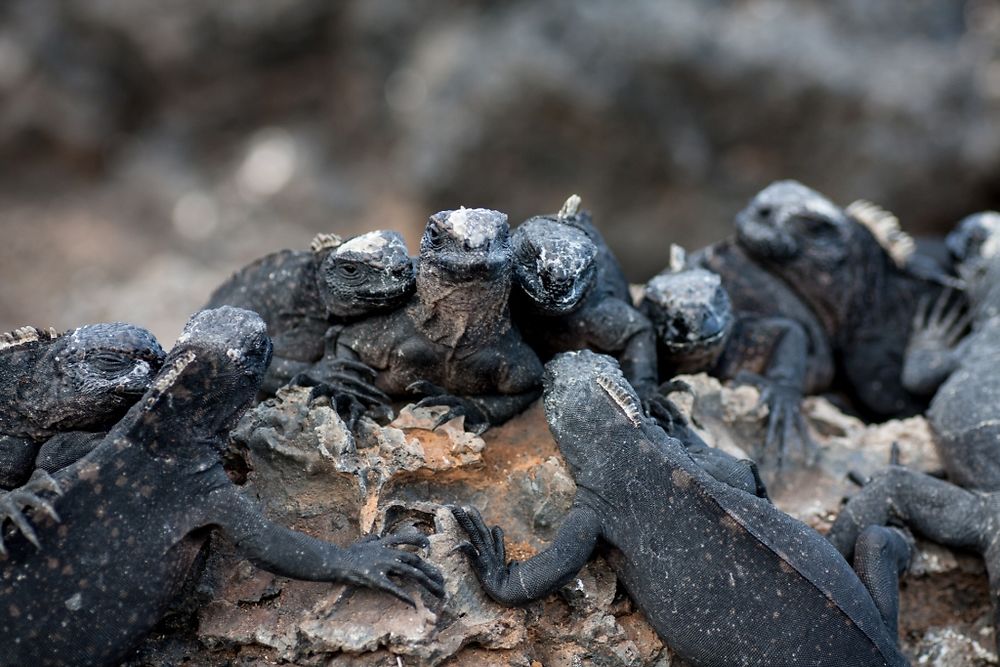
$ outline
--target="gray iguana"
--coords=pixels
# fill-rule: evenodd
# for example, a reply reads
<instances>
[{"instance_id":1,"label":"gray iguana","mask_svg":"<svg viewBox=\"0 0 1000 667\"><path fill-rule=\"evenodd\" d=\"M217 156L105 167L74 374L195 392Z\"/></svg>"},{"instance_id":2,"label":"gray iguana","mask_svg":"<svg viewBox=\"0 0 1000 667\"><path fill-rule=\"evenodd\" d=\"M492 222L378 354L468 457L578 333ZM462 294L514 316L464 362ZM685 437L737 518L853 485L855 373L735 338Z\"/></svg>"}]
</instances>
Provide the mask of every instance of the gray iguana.
<instances>
[{"instance_id":1,"label":"gray iguana","mask_svg":"<svg viewBox=\"0 0 1000 667\"><path fill-rule=\"evenodd\" d=\"M238 271L214 291L206 307L229 305L255 311L265 320L274 345L274 359L262 384L263 393L270 395L289 382L311 386L339 401L338 410L349 412L359 404L371 406L386 402L387 398L370 384L371 369L333 357L332 343L343 324L365 317L391 311L405 303L415 289L414 264L400 235L393 231L373 231L344 241L335 235L319 234L308 251L284 250L264 256Z\"/></svg>"},{"instance_id":2,"label":"gray iguana","mask_svg":"<svg viewBox=\"0 0 1000 667\"><path fill-rule=\"evenodd\" d=\"M835 379L865 414L878 419L915 414L927 406L924 398L906 390L901 381L904 351L917 305L924 296L936 296L950 281L940 275L928 276L907 261L914 242L900 230L895 217L865 202L842 210L818 193L795 181L779 181L762 190L735 218L736 237L707 248L694 256L694 264L720 274L736 310L768 317L777 316L796 321L807 334L809 373L819 388L829 386Z\"/></svg>"},{"instance_id":3,"label":"gray iguana","mask_svg":"<svg viewBox=\"0 0 1000 667\"><path fill-rule=\"evenodd\" d=\"M53 472L84 456L144 392L160 367L165 354L153 335L145 329L125 323L104 323L84 326L59 334L54 331L25 327L0 336L0 490L0 528L8 520L22 530L27 527L22 515L23 507L41 507L45 504L36 493L52 486L44 473ZM0 554L4 549L3 536L0 532Z\"/></svg>"},{"instance_id":4,"label":"gray iguana","mask_svg":"<svg viewBox=\"0 0 1000 667\"><path fill-rule=\"evenodd\" d=\"M34 519L40 550L16 535L10 542L8 555L0 558L0 634L4 639L0 665L117 665L157 622L183 581L189 567L212 528L221 530L244 557L276 574L300 579L349 583L381 589L410 603L407 595L391 577L414 581L437 596L443 593L441 575L415 554L394 548L401 545L426 546L424 535L395 536L338 547L268 521L257 506L231 483L219 460L229 431L252 402L271 357L271 345L263 321L253 312L227 307L197 313L191 318L149 389L91 453L53 476L62 493L51 500L60 520L35 512Z\"/></svg>"},{"instance_id":5,"label":"gray iguana","mask_svg":"<svg viewBox=\"0 0 1000 667\"><path fill-rule=\"evenodd\" d=\"M640 307L654 324L659 347L658 354L661 377L671 377L680 373L706 372L722 379L749 382L761 389L761 402L768 406L768 426L763 449L756 458L762 463L775 459L777 468L781 468L790 444L797 445L806 461L814 454L814 447L801 411L802 395L818 390L817 379L809 374L807 334L799 323L791 319L775 316L770 317L735 311L719 275L701 268L685 268L681 249L672 247L674 257L669 268L646 283Z\"/></svg>"},{"instance_id":6,"label":"gray iguana","mask_svg":"<svg viewBox=\"0 0 1000 667\"><path fill-rule=\"evenodd\" d=\"M857 573L822 536L760 498L713 479L690 459L684 444L644 416L638 397L611 358L584 351L559 355L545 367L544 407L549 427L577 483L577 496L550 547L528 560L507 562L502 529L487 527L476 510L456 508L452 511L470 539L457 547L467 555L486 593L503 604L518 605L540 598L572 580L601 541L619 549L611 563L630 596L665 642L685 661L702 667L825 665L858 667L908 664L897 647L896 624L899 573L909 561L910 543L896 530L873 526L858 539Z\"/></svg>"},{"instance_id":7,"label":"gray iguana","mask_svg":"<svg viewBox=\"0 0 1000 667\"><path fill-rule=\"evenodd\" d=\"M512 311L515 322L525 339L544 361L559 352L584 349L610 354L618 359L628 379L644 398L655 392L657 387L656 343L652 325L646 317L633 306L628 283L620 266L604 239L591 221L590 212L579 210L580 198L573 194L558 214L532 217L516 228L512 235L516 287L512 296Z\"/></svg>"}]
</instances>

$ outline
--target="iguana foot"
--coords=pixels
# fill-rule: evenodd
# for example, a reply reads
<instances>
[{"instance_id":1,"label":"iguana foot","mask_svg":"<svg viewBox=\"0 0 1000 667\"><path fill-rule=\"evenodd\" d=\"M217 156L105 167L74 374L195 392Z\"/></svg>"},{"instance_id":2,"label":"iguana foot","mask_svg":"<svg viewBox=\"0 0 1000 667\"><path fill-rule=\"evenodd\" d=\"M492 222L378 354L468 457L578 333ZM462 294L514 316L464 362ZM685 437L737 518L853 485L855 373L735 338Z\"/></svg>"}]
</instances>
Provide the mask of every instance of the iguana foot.
<instances>
[{"instance_id":1,"label":"iguana foot","mask_svg":"<svg viewBox=\"0 0 1000 667\"><path fill-rule=\"evenodd\" d=\"M443 597L445 593L443 576L438 569L415 554L396 548L402 546L413 546L425 549L429 544L427 537L418 531L412 530L384 537L370 536L346 548L344 555L346 562L344 578L353 584L387 592L412 607L416 606L414 600L396 583L390 577L414 581L436 597Z\"/></svg>"},{"instance_id":2,"label":"iguana foot","mask_svg":"<svg viewBox=\"0 0 1000 667\"><path fill-rule=\"evenodd\" d=\"M508 570L503 531L498 525L490 529L487 525L478 510L472 507L467 508L451 506L451 512L469 539L458 544L454 549L466 555L482 586L487 593L496 599L504 587L508 574Z\"/></svg>"},{"instance_id":3,"label":"iguana foot","mask_svg":"<svg viewBox=\"0 0 1000 667\"><path fill-rule=\"evenodd\" d=\"M24 537L30 541L37 549L42 548L34 530L23 511L30 508L37 512L43 512L57 522L61 520L53 505L38 495L41 491L49 491L58 495L62 495L62 489L54 479L46 472L42 470L37 470L26 484L3 494L0 498L0 530L5 521L9 520ZM0 555L7 555L2 532L0 532Z\"/></svg>"},{"instance_id":4,"label":"iguana foot","mask_svg":"<svg viewBox=\"0 0 1000 667\"><path fill-rule=\"evenodd\" d=\"M447 411L436 419L432 427L433 431L452 420L461 416L465 417L464 424L465 430L481 436L490 426L489 419L473 400L451 395L432 383L424 381L417 381L408 386L408 390L414 393L424 394L424 398L420 399L414 406L423 408L439 406L448 407Z\"/></svg>"},{"instance_id":5,"label":"iguana foot","mask_svg":"<svg viewBox=\"0 0 1000 667\"><path fill-rule=\"evenodd\" d=\"M760 392L758 405L766 405L768 409L767 431L764 442L764 446L757 459L762 464L774 456L776 460L775 465L777 470L783 469L787 454L793 446L800 452L803 461L807 466L815 463L818 447L810 434L808 426L801 410L802 394L798 388L768 379L753 373L740 372L734 380L739 384L748 384L757 387Z\"/></svg>"},{"instance_id":6,"label":"iguana foot","mask_svg":"<svg viewBox=\"0 0 1000 667\"><path fill-rule=\"evenodd\" d=\"M324 363L321 368L298 374L288 382L292 385L311 388L310 398L326 397L330 398L335 408L348 426L349 430L353 431L359 418L368 410L372 409L391 412L390 403L391 399L369 381L374 375L374 370L364 364L350 360L339 359L330 363Z\"/></svg>"}]
</instances>

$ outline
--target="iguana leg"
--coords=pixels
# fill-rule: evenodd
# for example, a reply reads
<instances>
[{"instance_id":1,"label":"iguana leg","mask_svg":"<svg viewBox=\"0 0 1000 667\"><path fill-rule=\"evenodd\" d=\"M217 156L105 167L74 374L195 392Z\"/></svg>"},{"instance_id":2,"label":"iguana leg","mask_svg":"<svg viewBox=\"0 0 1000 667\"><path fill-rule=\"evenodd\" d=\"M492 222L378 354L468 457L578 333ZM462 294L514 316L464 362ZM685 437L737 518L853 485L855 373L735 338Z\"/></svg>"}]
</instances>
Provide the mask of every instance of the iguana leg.
<instances>
[{"instance_id":1,"label":"iguana leg","mask_svg":"<svg viewBox=\"0 0 1000 667\"><path fill-rule=\"evenodd\" d=\"M912 554L912 540L897 528L872 525L865 528L860 534L855 546L853 566L859 577L871 595L890 634L898 638L899 578L908 568Z\"/></svg>"},{"instance_id":2,"label":"iguana leg","mask_svg":"<svg viewBox=\"0 0 1000 667\"><path fill-rule=\"evenodd\" d=\"M524 604L542 597L572 580L590 557L601 531L601 521L593 511L575 505L566 516L551 545L546 549L528 560L507 563L503 531L499 526L489 529L476 509L453 507L452 514L470 539L456 547L467 556L486 593L496 601L511 606Z\"/></svg>"},{"instance_id":3,"label":"iguana leg","mask_svg":"<svg viewBox=\"0 0 1000 667\"><path fill-rule=\"evenodd\" d=\"M850 558L861 533L868 526L885 525L891 521L902 523L916 533L932 541L951 547L984 550L984 528L992 523L988 497L973 493L945 481L898 466L890 466L867 483L857 495L850 499L838 515L827 537L845 557Z\"/></svg>"},{"instance_id":4,"label":"iguana leg","mask_svg":"<svg viewBox=\"0 0 1000 667\"><path fill-rule=\"evenodd\" d=\"M364 540L343 548L276 524L266 519L256 505L231 487L227 486L212 492L204 509L204 524L219 526L234 543L239 553L263 569L279 575L304 580L344 582L385 591L412 606L414 602L390 577L414 581L438 597L444 595L443 578L438 570L415 554L394 547L405 545L427 547L427 538L419 533Z\"/></svg>"},{"instance_id":5,"label":"iguana leg","mask_svg":"<svg viewBox=\"0 0 1000 667\"><path fill-rule=\"evenodd\" d=\"M21 486L27 482L34 468L35 459L38 449L38 445L28 439L11 436L0 436L0 489L13 489Z\"/></svg>"}]
</instances>

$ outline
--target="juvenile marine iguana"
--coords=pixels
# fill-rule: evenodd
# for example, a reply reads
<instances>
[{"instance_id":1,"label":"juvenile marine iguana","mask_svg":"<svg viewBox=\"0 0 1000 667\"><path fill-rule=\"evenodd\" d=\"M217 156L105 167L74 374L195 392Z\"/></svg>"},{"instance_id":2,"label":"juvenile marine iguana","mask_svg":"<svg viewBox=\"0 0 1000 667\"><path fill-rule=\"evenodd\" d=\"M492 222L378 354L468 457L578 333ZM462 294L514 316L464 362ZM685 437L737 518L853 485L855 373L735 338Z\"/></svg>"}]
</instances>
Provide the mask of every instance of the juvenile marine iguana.
<instances>
[{"instance_id":1,"label":"juvenile marine iguana","mask_svg":"<svg viewBox=\"0 0 1000 667\"><path fill-rule=\"evenodd\" d=\"M0 531L6 519L23 528L22 507L40 507L45 504L36 493L51 486L51 482L41 473L29 484L33 471L52 472L82 457L144 392L163 361L164 352L148 330L125 323L109 323L83 326L64 333L27 327L0 336L0 488L9 492L0 492ZM4 549L0 532L0 554Z\"/></svg>"},{"instance_id":2,"label":"juvenile marine iguana","mask_svg":"<svg viewBox=\"0 0 1000 667\"><path fill-rule=\"evenodd\" d=\"M230 482L219 460L228 432L253 400L272 354L264 323L254 312L224 307L195 314L187 325L148 391L90 455L53 475L62 492L52 503L62 521L35 514L39 551L22 538L11 539L8 557L0 559L0 636L4 637L0 665L116 665L158 621L211 528L222 529L243 556L276 574L300 579L345 582L380 589L410 602L392 576L413 580L438 596L443 592L440 574L414 554L393 548L400 545L426 545L426 538L417 534L360 542L344 549L272 523L262 516L260 509Z\"/></svg>"},{"instance_id":3,"label":"juvenile marine iguana","mask_svg":"<svg viewBox=\"0 0 1000 667\"><path fill-rule=\"evenodd\" d=\"M463 414L467 428L479 431L502 422L526 408L539 394L542 364L511 323L508 304L512 276L512 257L507 215L493 210L460 208L431 215L422 238L415 293L407 305L395 311L351 324L342 329L337 342L337 356L357 360L377 370L375 385L391 396L400 397L417 393L427 394L418 404L449 406L448 412L438 419L439 424Z\"/></svg>"},{"instance_id":4,"label":"juvenile marine iguana","mask_svg":"<svg viewBox=\"0 0 1000 667\"><path fill-rule=\"evenodd\" d=\"M653 278L645 285L640 308L654 324L659 346L658 355L661 378L683 373L707 372L722 379L751 382L761 388L761 402L768 406L768 427L763 450L758 455L758 462L763 463L774 456L778 468L782 467L788 445L796 443L808 461L815 450L801 411L801 397L819 388L808 372L808 338L801 325L787 318L762 316L734 311L720 276L701 268L684 268L683 251L674 246L671 267Z\"/></svg>"},{"instance_id":5,"label":"juvenile marine iguana","mask_svg":"<svg viewBox=\"0 0 1000 667\"><path fill-rule=\"evenodd\" d=\"M698 666L905 665L895 637L898 575L909 559L909 543L896 531L874 526L859 542L861 579L821 535L757 497L716 481L694 464L682 444L644 416L637 397L611 358L584 351L559 355L546 366L544 400L548 425L577 483L577 495L551 546L529 560L507 563L502 529L487 527L476 510L456 508L452 511L470 539L457 548L466 553L486 593L503 604L518 605L541 597L573 579L601 540L617 548L621 557L611 559L617 576L659 635L684 660ZM871 595L862 581L874 586Z\"/></svg>"},{"instance_id":6,"label":"juvenile marine iguana","mask_svg":"<svg viewBox=\"0 0 1000 667\"><path fill-rule=\"evenodd\" d=\"M736 217L736 242L724 242L701 253L697 264L719 273L737 309L769 316L783 316L801 323L809 339L811 371L819 378L829 377L835 368L840 381L864 412L876 418L911 415L926 407L926 400L907 391L901 381L904 350L918 302L925 295L936 295L942 288L941 282L907 269L903 254L912 243L887 214L872 215L874 208L866 204L845 212L818 193L794 181L779 181L762 190ZM892 236L900 250L895 257L878 240Z\"/></svg>"},{"instance_id":7,"label":"juvenile marine iguana","mask_svg":"<svg viewBox=\"0 0 1000 667\"><path fill-rule=\"evenodd\" d=\"M369 406L388 399L364 379L372 374L369 369L332 358L333 351L327 348L328 340L335 337L338 326L363 317L391 311L405 303L415 289L414 266L401 236L395 231L373 231L342 242L338 236L322 234L317 236L310 251L283 250L263 257L238 271L211 295L207 308L229 305L255 311L265 320L274 345L274 359L262 384L262 392L270 394L291 381L316 387L334 397L354 397Z\"/></svg>"},{"instance_id":8,"label":"juvenile marine iguana","mask_svg":"<svg viewBox=\"0 0 1000 667\"><path fill-rule=\"evenodd\" d=\"M512 236L516 285L512 299L512 317L525 339L544 361L559 352L584 349L610 354L618 359L627 378L644 398L655 392L657 385L656 343L652 323L632 305L628 283L619 264L601 235L591 221L590 212L579 210L580 198L574 194L566 202L558 214L532 217L515 229Z\"/></svg>"},{"instance_id":9,"label":"juvenile marine iguana","mask_svg":"<svg viewBox=\"0 0 1000 667\"><path fill-rule=\"evenodd\" d=\"M836 547L848 555L855 535L868 526L900 522L926 538L951 547L976 551L984 557L989 580L998 650L1000 644L1000 494L1000 375L995 371L1000 365L1000 229L990 238L983 237L977 247L964 252L959 274L965 282L972 330L963 337L970 319L962 313L963 301L945 295L927 312L919 313L906 358L903 379L914 391L936 390L927 414L935 439L935 444L950 481L944 481L894 464L874 477L847 503L832 526L829 537ZM952 234L963 235L969 229L961 227ZM958 243L959 239L949 235L949 242Z\"/></svg>"}]
</instances>

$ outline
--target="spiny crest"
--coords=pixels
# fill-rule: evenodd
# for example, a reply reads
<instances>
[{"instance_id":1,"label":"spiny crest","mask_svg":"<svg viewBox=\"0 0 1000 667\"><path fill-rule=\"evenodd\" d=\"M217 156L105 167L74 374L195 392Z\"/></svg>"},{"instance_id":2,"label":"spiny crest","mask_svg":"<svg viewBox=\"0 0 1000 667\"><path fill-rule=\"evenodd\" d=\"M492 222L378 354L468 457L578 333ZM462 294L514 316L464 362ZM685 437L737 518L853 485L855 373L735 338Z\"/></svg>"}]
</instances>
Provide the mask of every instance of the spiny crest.
<instances>
[{"instance_id":1,"label":"spiny crest","mask_svg":"<svg viewBox=\"0 0 1000 667\"><path fill-rule=\"evenodd\" d=\"M313 239L311 243L311 250L315 253L321 252L325 250L334 249L340 246L343 242L342 238L337 234L323 233L318 233Z\"/></svg>"},{"instance_id":2,"label":"spiny crest","mask_svg":"<svg viewBox=\"0 0 1000 667\"><path fill-rule=\"evenodd\" d=\"M618 406L633 425L637 427L641 425L642 421L642 410L635 398L621 383L621 378L611 377L604 375L598 375L596 379L597 384L601 387Z\"/></svg>"},{"instance_id":3,"label":"spiny crest","mask_svg":"<svg viewBox=\"0 0 1000 667\"><path fill-rule=\"evenodd\" d=\"M558 219L566 219L574 216L578 213L582 200L580 196L576 194L572 194L565 202L557 215Z\"/></svg>"},{"instance_id":4,"label":"spiny crest","mask_svg":"<svg viewBox=\"0 0 1000 667\"><path fill-rule=\"evenodd\" d=\"M24 326L13 331L4 333L0 333L0 350L4 350L29 344L35 342L43 342L56 339L60 336L54 328L40 329L30 326Z\"/></svg>"},{"instance_id":5,"label":"spiny crest","mask_svg":"<svg viewBox=\"0 0 1000 667\"><path fill-rule=\"evenodd\" d=\"M684 270L686 262L686 251L681 245L671 243L669 253L669 270L673 273L678 273Z\"/></svg>"},{"instance_id":6,"label":"spiny crest","mask_svg":"<svg viewBox=\"0 0 1000 667\"><path fill-rule=\"evenodd\" d=\"M867 200L856 200L845 209L846 213L868 229L893 260L898 267L904 267L915 251L916 244L913 238L903 230L897 217L887 210Z\"/></svg>"},{"instance_id":7,"label":"spiny crest","mask_svg":"<svg viewBox=\"0 0 1000 667\"><path fill-rule=\"evenodd\" d=\"M150 388L149 395L144 405L147 409L152 408L162 396L174 383L186 367L197 357L193 350L188 350L180 355L162 369L159 375Z\"/></svg>"}]
</instances>

